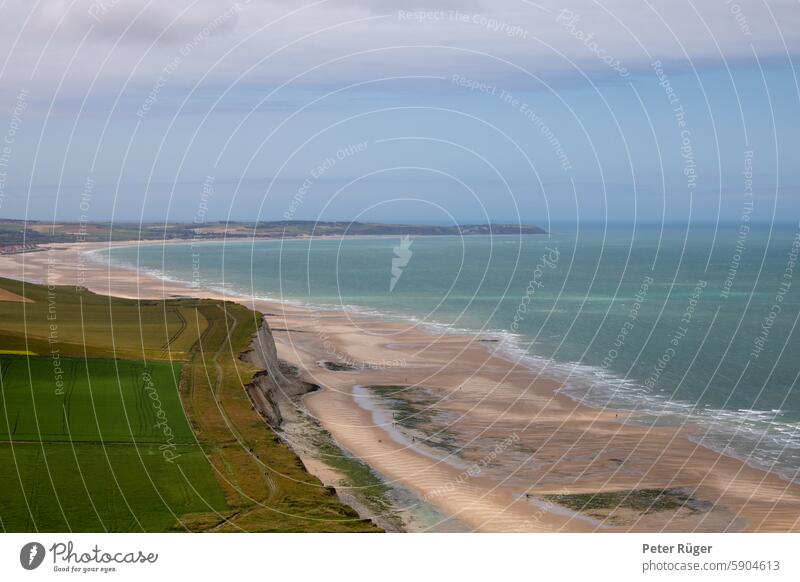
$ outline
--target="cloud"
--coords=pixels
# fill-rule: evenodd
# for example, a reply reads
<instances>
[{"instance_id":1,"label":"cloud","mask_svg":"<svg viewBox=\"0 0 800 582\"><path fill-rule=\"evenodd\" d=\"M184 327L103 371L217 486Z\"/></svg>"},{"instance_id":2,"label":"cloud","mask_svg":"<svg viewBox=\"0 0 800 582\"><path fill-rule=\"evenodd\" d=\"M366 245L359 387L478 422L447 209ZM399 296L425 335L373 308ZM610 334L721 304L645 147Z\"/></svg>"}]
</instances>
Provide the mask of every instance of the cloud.
<instances>
[{"instance_id":1,"label":"cloud","mask_svg":"<svg viewBox=\"0 0 800 582\"><path fill-rule=\"evenodd\" d=\"M387 0L375 0L371 1L357 0L344 0L340 3L354 6L377 13L396 12L403 10L408 11L419 10L423 11L442 10L453 10L482 12L486 3L476 0Z\"/></svg>"},{"instance_id":2,"label":"cloud","mask_svg":"<svg viewBox=\"0 0 800 582\"><path fill-rule=\"evenodd\" d=\"M77 0L73 2L62 0L49 0L38 8L31 8L31 28L41 35L57 31L67 38L71 35L76 40L91 31L93 41L97 42L105 39L114 43L119 40L129 43L140 43L167 42L183 38L232 7L234 4L210 0L172 0L168 2L147 2L124 0ZM238 10L226 23L226 28L233 30L236 26Z\"/></svg>"},{"instance_id":3,"label":"cloud","mask_svg":"<svg viewBox=\"0 0 800 582\"><path fill-rule=\"evenodd\" d=\"M800 40L800 13L794 0L778 0L768 3L696 2L643 3L639 0L574 1L480 0L333 0L300 4L283 0L172 0L168 2L137 0L51 0L38 4L23 0L9 0L0 10L0 53L8 57L0 73L0 85L10 97L22 86L30 86L41 95L49 95L61 84L59 96L81 96L92 85L93 94L115 93L123 85L148 89L177 57L181 63L169 73L170 88L190 87L199 80L224 86L239 79L246 84L274 85L300 74L297 84L341 84L390 75L475 75L487 80L529 82L519 67L546 78L583 74L612 77L622 68L628 71L647 68L655 58L681 66L714 63L776 59L796 56Z\"/></svg>"}]
</instances>

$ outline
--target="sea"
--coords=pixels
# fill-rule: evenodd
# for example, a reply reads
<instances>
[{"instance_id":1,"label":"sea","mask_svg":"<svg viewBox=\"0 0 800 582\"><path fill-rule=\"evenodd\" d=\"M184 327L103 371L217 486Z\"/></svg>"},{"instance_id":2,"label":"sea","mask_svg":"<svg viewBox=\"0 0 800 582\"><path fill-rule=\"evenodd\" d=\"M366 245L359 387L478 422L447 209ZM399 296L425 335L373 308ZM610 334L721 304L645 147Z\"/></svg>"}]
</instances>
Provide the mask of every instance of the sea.
<instances>
[{"instance_id":1,"label":"sea","mask_svg":"<svg viewBox=\"0 0 800 582\"><path fill-rule=\"evenodd\" d=\"M93 252L93 259L199 287L363 316L409 322L435 334L467 333L482 337L485 348L563 383L563 394L590 406L632 412L630 423L690 426L698 443L800 483L800 328L800 224L752 224L746 221L739 224L555 224L546 235L425 236L358 238L324 238L213 242L119 247Z\"/></svg>"}]
</instances>

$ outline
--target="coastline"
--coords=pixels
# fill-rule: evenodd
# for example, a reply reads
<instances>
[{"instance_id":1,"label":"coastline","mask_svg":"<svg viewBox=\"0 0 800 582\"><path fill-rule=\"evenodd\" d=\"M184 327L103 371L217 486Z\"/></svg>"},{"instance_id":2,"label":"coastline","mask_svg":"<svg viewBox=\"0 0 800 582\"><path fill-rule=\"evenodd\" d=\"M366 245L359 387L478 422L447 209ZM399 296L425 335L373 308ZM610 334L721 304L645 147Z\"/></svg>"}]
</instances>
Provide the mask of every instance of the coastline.
<instances>
[{"instance_id":1,"label":"coastline","mask_svg":"<svg viewBox=\"0 0 800 582\"><path fill-rule=\"evenodd\" d=\"M305 406L342 447L370 465L391 484L396 483L474 531L800 531L800 486L691 442L691 430L681 427L645 427L623 423L625 414L588 408L557 392L561 385L515 362L492 355L477 337L450 334L436 336L407 323L372 319L339 312L316 312L300 306L228 295L181 284L85 260L81 253L96 249L143 244L193 244L191 240L174 239L169 241L55 244L43 251L0 256L0 275L45 284L82 285L95 292L120 297L157 299L184 295L236 301L265 314L271 326L280 358L300 368L305 380L325 387L304 397ZM611 527L601 527L599 520L552 502L551 497L675 487L690 492L706 509L614 514ZM363 391L368 386L414 386L408 393L428 393L435 406L422 398L422 428L396 427L382 397ZM423 445L420 435L433 428L426 415L433 409L447 421L447 438ZM319 363L338 359L365 364L358 370L328 370ZM337 477L311 462L308 467L327 484ZM454 451L443 445L451 441L459 444Z\"/></svg>"}]
</instances>

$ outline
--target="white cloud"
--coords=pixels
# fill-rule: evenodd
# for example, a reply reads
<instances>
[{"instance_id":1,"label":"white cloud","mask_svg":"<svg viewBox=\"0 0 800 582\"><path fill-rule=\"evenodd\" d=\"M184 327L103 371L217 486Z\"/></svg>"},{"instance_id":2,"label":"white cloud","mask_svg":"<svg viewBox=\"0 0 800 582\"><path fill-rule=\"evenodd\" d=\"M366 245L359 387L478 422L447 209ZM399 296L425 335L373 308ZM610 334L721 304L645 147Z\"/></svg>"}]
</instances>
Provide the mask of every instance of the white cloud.
<instances>
[{"instance_id":1,"label":"white cloud","mask_svg":"<svg viewBox=\"0 0 800 582\"><path fill-rule=\"evenodd\" d=\"M617 61L628 70L647 65L653 59L701 62L751 59L754 52L763 60L796 54L800 37L800 12L795 1L675 1L609 0L602 2L587 0L527 2L523 0L465 1L332 0L303 6L293 1L241 0L233 10L234 2L215 0L49 0L37 4L28 0L9 0L0 9L0 54L7 59L0 73L0 86L11 96L23 85L48 96L63 78L62 96L81 96L94 80L93 94L115 93L126 82L145 88L151 85L169 63L192 47L170 75L170 87L190 86L206 73L211 83L227 84L249 69L247 83L276 84L331 59L363 51L368 52L304 76L305 83L356 81L386 75L446 75L452 72L508 79L515 69L500 62L504 59L543 76L573 74L573 65L591 74L614 74L602 59Z\"/></svg>"}]
</instances>

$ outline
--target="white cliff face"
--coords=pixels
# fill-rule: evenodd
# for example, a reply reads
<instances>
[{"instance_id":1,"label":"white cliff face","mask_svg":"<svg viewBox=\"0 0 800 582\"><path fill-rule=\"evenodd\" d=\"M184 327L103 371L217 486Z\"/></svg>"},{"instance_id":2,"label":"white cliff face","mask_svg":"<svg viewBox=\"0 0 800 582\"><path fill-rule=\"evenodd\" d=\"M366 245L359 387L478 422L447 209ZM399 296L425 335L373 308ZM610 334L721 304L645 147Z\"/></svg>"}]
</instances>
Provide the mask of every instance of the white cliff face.
<instances>
[{"instance_id":1,"label":"white cliff face","mask_svg":"<svg viewBox=\"0 0 800 582\"><path fill-rule=\"evenodd\" d=\"M263 320L251 343L251 350L242 355L242 359L260 369L250 384L246 388L255 407L272 429L278 429L284 421L276 400L281 391L278 360L273 338L267 322Z\"/></svg>"},{"instance_id":2,"label":"white cliff face","mask_svg":"<svg viewBox=\"0 0 800 582\"><path fill-rule=\"evenodd\" d=\"M251 350L243 355L242 359L260 369L251 384L246 387L255 407L272 429L280 429L286 414L291 415L294 400L318 387L283 372L272 334L265 318L251 341Z\"/></svg>"}]
</instances>

